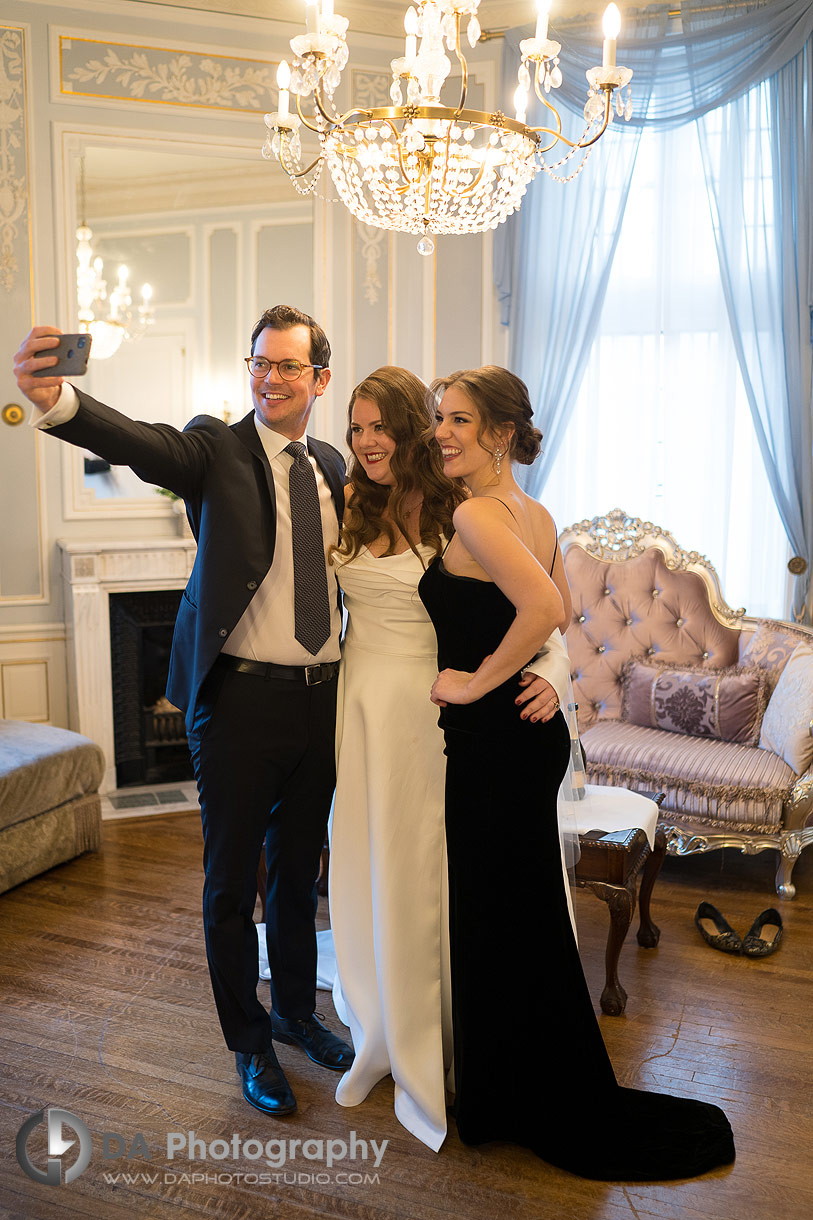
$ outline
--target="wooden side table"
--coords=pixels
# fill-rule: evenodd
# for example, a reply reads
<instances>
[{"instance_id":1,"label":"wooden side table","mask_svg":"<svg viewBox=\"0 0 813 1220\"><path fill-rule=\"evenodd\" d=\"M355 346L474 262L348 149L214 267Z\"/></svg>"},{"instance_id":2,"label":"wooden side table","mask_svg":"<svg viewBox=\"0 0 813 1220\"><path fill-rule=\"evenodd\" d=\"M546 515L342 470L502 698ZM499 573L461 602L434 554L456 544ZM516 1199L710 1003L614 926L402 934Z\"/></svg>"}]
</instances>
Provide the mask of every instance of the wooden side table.
<instances>
[{"instance_id":1,"label":"wooden side table","mask_svg":"<svg viewBox=\"0 0 813 1220\"><path fill-rule=\"evenodd\" d=\"M663 828L656 827L654 848L650 850L646 834L640 829L618 831L608 835L598 830L579 835L581 854L575 869L575 882L580 887L589 889L609 907L610 923L605 958L606 974L605 985L600 998L601 1009L607 1015L617 1016L624 1012L628 995L618 979L619 955L634 913L640 883L640 923L637 935L638 944L646 948L657 947L661 931L652 921L650 911L651 894L665 856L666 842ZM664 798L664 793L645 793L660 806Z\"/></svg>"}]
</instances>

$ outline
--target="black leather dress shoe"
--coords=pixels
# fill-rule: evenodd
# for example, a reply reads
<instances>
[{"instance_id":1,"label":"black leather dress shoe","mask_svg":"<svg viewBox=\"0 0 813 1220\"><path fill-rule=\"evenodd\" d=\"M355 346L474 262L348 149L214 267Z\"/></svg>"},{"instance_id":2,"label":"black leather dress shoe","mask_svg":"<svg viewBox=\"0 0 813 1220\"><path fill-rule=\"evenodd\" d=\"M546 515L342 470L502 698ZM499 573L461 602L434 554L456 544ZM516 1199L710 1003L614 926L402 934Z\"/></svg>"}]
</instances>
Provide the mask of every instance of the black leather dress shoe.
<instances>
[{"instance_id":1,"label":"black leather dress shoe","mask_svg":"<svg viewBox=\"0 0 813 1220\"><path fill-rule=\"evenodd\" d=\"M272 1013L271 1020L273 1038L278 1042L294 1044L302 1048L313 1062L331 1069L341 1071L347 1070L354 1062L354 1052L351 1046L326 1028L314 1015L306 1019L284 1018Z\"/></svg>"},{"instance_id":2,"label":"black leather dress shoe","mask_svg":"<svg viewBox=\"0 0 813 1220\"><path fill-rule=\"evenodd\" d=\"M762 957L770 955L778 949L783 935L783 924L781 914L774 908L769 908L761 913L755 920L743 941L743 952L750 957Z\"/></svg>"},{"instance_id":3,"label":"black leather dress shoe","mask_svg":"<svg viewBox=\"0 0 813 1220\"><path fill-rule=\"evenodd\" d=\"M704 900L697 909L694 920L697 927L703 937L710 946L723 952L733 954L741 954L743 950L743 944L740 937L725 919L717 908Z\"/></svg>"},{"instance_id":4,"label":"black leather dress shoe","mask_svg":"<svg viewBox=\"0 0 813 1220\"><path fill-rule=\"evenodd\" d=\"M279 1064L274 1051L270 1048L266 1052L249 1054L236 1053L236 1066L241 1079L243 1096L255 1108L273 1116L283 1116L293 1113L297 1107L296 1099Z\"/></svg>"}]
</instances>

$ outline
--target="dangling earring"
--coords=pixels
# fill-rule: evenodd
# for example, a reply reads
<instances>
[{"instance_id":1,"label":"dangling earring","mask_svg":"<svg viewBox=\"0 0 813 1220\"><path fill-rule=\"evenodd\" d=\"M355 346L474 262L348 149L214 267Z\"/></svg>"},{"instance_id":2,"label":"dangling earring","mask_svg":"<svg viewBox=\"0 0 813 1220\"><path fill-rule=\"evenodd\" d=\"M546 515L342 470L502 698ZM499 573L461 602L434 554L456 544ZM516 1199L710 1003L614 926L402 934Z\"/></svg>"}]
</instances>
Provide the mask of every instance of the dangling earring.
<instances>
[{"instance_id":1,"label":"dangling earring","mask_svg":"<svg viewBox=\"0 0 813 1220\"><path fill-rule=\"evenodd\" d=\"M504 456L499 444L495 450L494 450L492 455L494 459L495 471L498 476L501 474L501 461L503 456Z\"/></svg>"}]
</instances>

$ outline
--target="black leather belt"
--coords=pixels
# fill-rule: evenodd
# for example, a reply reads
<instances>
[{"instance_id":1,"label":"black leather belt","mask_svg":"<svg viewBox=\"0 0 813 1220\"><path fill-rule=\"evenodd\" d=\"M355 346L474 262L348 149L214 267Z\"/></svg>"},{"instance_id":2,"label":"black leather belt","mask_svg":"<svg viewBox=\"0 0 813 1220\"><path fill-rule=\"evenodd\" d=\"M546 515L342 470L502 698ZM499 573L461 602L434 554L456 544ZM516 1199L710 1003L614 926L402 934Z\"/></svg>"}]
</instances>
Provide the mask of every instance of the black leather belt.
<instances>
[{"instance_id":1,"label":"black leather belt","mask_svg":"<svg viewBox=\"0 0 813 1220\"><path fill-rule=\"evenodd\" d=\"M229 654L221 653L218 658L218 663L235 671L265 677L300 682L308 686L324 683L335 678L339 670L339 662L322 663L303 667L283 665L246 659Z\"/></svg>"}]
</instances>

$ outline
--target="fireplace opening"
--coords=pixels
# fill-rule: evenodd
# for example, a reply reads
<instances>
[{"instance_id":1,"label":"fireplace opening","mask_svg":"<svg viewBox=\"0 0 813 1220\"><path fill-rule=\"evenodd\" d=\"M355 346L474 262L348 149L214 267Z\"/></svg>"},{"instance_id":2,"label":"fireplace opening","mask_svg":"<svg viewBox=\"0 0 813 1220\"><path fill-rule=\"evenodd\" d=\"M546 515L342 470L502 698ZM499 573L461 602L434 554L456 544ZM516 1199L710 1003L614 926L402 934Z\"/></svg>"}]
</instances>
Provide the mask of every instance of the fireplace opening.
<instances>
[{"instance_id":1,"label":"fireplace opening","mask_svg":"<svg viewBox=\"0 0 813 1220\"><path fill-rule=\"evenodd\" d=\"M181 596L180 590L156 590L144 592L114 593L109 596L115 761L117 787L181 781L192 778L193 774L182 713L171 705L165 695L173 630Z\"/></svg>"}]
</instances>

